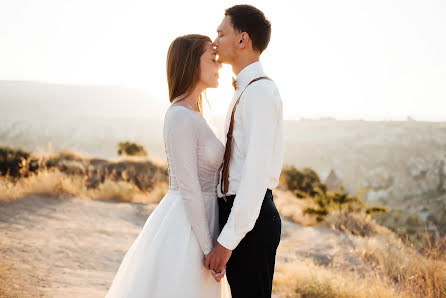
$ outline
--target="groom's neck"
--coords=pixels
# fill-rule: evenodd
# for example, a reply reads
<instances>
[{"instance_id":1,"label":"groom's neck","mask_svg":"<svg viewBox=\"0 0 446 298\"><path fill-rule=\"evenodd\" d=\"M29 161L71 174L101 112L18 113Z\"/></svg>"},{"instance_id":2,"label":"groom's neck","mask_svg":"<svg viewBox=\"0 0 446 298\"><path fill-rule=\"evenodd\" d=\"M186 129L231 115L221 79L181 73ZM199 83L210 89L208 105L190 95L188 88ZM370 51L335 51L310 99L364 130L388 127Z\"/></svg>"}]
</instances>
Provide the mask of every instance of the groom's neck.
<instances>
[{"instance_id":1,"label":"groom's neck","mask_svg":"<svg viewBox=\"0 0 446 298\"><path fill-rule=\"evenodd\" d=\"M255 62L259 61L260 55L255 53L251 53L253 54L247 54L239 57L236 62L232 66L233 73L237 76L245 67Z\"/></svg>"}]
</instances>

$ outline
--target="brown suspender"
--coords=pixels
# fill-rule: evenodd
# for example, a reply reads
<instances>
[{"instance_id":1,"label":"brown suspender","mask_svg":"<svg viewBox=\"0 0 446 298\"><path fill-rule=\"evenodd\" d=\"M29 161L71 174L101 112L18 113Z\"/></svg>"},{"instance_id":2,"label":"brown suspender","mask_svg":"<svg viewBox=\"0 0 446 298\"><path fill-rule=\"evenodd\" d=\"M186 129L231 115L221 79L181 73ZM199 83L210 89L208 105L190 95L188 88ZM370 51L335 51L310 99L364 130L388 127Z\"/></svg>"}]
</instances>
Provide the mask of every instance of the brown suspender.
<instances>
[{"instance_id":1,"label":"brown suspender","mask_svg":"<svg viewBox=\"0 0 446 298\"><path fill-rule=\"evenodd\" d=\"M252 80L245 88L241 93L238 98L234 106L232 111L230 123L228 131L224 155L223 163L220 168L223 167L221 181L221 193L225 196L228 191L229 183L229 165L231 154L233 135L234 116L235 114L236 108L240 100L242 95L249 85L259 80L265 79L272 80L269 78L264 76Z\"/></svg>"}]
</instances>

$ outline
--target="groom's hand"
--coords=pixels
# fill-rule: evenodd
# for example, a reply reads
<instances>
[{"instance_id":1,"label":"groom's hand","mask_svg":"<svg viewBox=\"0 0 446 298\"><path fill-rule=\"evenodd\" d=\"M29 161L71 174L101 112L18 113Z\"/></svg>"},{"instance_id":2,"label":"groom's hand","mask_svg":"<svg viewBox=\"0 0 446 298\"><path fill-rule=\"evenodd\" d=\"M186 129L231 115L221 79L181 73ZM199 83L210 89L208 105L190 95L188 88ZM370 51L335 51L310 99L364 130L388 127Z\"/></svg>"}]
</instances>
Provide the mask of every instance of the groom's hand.
<instances>
[{"instance_id":1,"label":"groom's hand","mask_svg":"<svg viewBox=\"0 0 446 298\"><path fill-rule=\"evenodd\" d=\"M216 244L212 250L207 256L206 254L204 266L208 269L213 270L216 272L222 272L226 265L232 253L232 251L224 247L220 244L217 241Z\"/></svg>"}]
</instances>

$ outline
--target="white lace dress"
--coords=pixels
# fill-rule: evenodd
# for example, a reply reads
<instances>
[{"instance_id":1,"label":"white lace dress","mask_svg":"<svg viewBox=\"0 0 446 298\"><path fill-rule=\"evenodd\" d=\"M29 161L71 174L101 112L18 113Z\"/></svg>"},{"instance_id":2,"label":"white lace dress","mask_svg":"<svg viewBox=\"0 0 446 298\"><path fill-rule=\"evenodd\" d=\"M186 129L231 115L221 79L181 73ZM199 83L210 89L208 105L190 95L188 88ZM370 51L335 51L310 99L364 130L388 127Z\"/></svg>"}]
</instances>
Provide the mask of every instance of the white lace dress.
<instances>
[{"instance_id":1,"label":"white lace dress","mask_svg":"<svg viewBox=\"0 0 446 298\"><path fill-rule=\"evenodd\" d=\"M126 254L106 296L110 298L139 298L171 298L181 297L199 298L230 297L230 292L226 277L218 284L207 269L203 267L204 255L210 252L219 232L216 187L218 180L218 169L223 159L224 147L214 134L203 117L198 113L182 106L171 106L166 113L164 127L164 139L170 179L169 191L148 218L142 230Z\"/></svg>"}]
</instances>

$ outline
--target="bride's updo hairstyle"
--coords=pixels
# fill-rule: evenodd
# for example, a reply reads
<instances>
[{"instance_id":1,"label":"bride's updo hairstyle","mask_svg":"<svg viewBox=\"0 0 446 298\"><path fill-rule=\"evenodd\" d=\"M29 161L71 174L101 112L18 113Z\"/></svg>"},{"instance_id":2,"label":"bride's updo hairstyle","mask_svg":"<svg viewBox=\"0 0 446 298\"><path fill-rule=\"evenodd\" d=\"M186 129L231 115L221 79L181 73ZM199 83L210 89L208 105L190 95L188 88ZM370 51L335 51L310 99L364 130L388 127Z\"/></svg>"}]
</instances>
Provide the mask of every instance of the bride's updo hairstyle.
<instances>
[{"instance_id":1,"label":"bride's updo hairstyle","mask_svg":"<svg viewBox=\"0 0 446 298\"><path fill-rule=\"evenodd\" d=\"M197 34L191 34L178 37L172 42L168 50L166 68L167 66L167 77L169 93L169 98L170 102L179 97L182 98L186 97L191 94L199 81L200 75L200 60L205 50L206 43L212 42L210 38L206 36ZM198 110L202 112L202 99L201 95L198 104Z\"/></svg>"}]
</instances>

